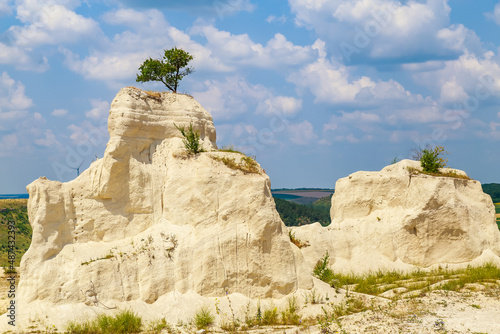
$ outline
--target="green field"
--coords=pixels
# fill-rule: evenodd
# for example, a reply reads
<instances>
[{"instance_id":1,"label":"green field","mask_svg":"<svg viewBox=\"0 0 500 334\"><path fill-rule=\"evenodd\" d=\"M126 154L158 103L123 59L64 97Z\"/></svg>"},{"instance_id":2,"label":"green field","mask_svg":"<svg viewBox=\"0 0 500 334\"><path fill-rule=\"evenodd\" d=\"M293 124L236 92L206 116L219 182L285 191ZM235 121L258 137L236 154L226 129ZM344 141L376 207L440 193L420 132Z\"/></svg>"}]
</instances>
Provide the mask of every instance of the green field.
<instances>
[{"instance_id":1,"label":"green field","mask_svg":"<svg viewBox=\"0 0 500 334\"><path fill-rule=\"evenodd\" d=\"M22 256L29 247L31 241L32 231L28 220L27 207L27 199L0 199L0 267L8 267L8 251L7 247L8 243L8 221L14 221L16 228L15 240L16 250L16 254L15 265L18 266Z\"/></svg>"}]
</instances>

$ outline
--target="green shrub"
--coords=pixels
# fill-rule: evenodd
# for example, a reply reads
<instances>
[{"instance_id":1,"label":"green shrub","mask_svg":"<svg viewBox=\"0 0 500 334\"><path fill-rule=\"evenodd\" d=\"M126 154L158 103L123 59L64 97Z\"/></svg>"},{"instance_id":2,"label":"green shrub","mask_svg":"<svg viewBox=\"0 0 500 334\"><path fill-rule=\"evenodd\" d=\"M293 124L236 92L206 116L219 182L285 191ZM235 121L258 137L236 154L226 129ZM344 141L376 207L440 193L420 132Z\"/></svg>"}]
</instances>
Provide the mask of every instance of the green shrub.
<instances>
[{"instance_id":1,"label":"green shrub","mask_svg":"<svg viewBox=\"0 0 500 334\"><path fill-rule=\"evenodd\" d=\"M425 148L414 151L414 158L420 161L422 168L424 172L433 173L439 173L439 168L445 168L448 160L442 157L445 152L443 146L437 146L433 147L429 145Z\"/></svg>"},{"instance_id":2,"label":"green shrub","mask_svg":"<svg viewBox=\"0 0 500 334\"><path fill-rule=\"evenodd\" d=\"M214 323L215 319L215 318L211 313L208 307L206 306L202 306L196 313L193 320L195 325L198 329L203 329L208 327Z\"/></svg>"},{"instance_id":3,"label":"green shrub","mask_svg":"<svg viewBox=\"0 0 500 334\"><path fill-rule=\"evenodd\" d=\"M174 125L181 133L184 138L183 142L185 146L185 147L189 154L196 154L204 151L200 142L200 136L199 132L194 130L193 128L193 124L191 122L189 126L187 129L184 127L178 126L174 124Z\"/></svg>"},{"instance_id":4,"label":"green shrub","mask_svg":"<svg viewBox=\"0 0 500 334\"><path fill-rule=\"evenodd\" d=\"M329 255L327 251L324 256L317 262L313 270L313 275L320 279L321 280L330 284L333 278L333 272L329 267Z\"/></svg>"}]
</instances>

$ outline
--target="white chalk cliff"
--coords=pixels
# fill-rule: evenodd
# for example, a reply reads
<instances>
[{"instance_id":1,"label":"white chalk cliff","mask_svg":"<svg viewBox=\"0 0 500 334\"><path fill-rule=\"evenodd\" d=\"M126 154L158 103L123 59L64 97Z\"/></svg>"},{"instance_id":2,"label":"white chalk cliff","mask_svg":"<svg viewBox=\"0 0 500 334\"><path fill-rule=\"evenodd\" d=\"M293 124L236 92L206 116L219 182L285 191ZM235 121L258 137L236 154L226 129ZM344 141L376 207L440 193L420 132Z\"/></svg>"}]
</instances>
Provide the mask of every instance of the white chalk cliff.
<instances>
[{"instance_id":1,"label":"white chalk cliff","mask_svg":"<svg viewBox=\"0 0 500 334\"><path fill-rule=\"evenodd\" d=\"M108 306L132 307L139 303L143 309L161 299L170 298L170 304L184 294L196 294L200 296L224 296L228 293L238 293L250 298L282 297L300 288L309 289L314 284L300 252L289 240L288 231L277 213L270 189L270 179L257 164L258 173L248 173L230 168L212 157L226 157L238 163L245 155L217 151L215 129L210 114L190 96L163 92L159 98L130 86L121 90L111 104L108 126L110 137L103 158L96 161L75 180L65 183L40 178L27 187L30 196L28 208L33 234L32 244L22 259L18 301L22 326L36 312L45 312L54 319L65 314L65 319L97 303ZM175 125L186 126L190 124L199 132L206 152L193 156L186 156L182 135Z\"/></svg>"},{"instance_id":2,"label":"white chalk cliff","mask_svg":"<svg viewBox=\"0 0 500 334\"><path fill-rule=\"evenodd\" d=\"M419 173L421 167L418 161L404 160L389 166L378 172L357 172L337 181L332 199L331 215L332 223L327 227L323 227L318 223L293 229L297 238L310 243L311 247L301 248L310 268L328 250L331 264L336 271L353 271L358 273L381 269L414 269L418 267L446 266L478 264L488 261L500 262L500 233L495 222L495 209L490 196L484 193L478 181L454 177L434 176ZM459 175L467 176L464 171L454 170Z\"/></svg>"},{"instance_id":3,"label":"white chalk cliff","mask_svg":"<svg viewBox=\"0 0 500 334\"><path fill-rule=\"evenodd\" d=\"M316 224L292 228L296 238L311 245L300 249L290 242L288 231L277 213L270 189L270 180L257 163L255 172L247 172L229 167L222 159L228 159L233 165L244 164L244 154L217 151L215 129L210 114L190 96L170 93L152 94L130 86L121 90L112 102L108 124L110 136L104 155L73 181L62 183L41 178L28 185L29 198L28 211L33 233L31 246L21 260L21 278L17 296L18 328L56 324L59 329L69 320L84 320L109 308L132 308L147 320L163 318L173 322L189 319L202 303L214 305L214 297L230 296L239 313L248 302L273 298L272 303L293 293L300 297L303 291L314 287L320 289L334 301L337 295L329 286L311 277L311 268L328 250L334 271L365 272L369 270L428 268L433 266L478 264L488 261L500 262L500 234L495 223L495 211L491 198L483 193L479 181L423 175L418 162L405 160L376 172L357 172L337 181L332 199L332 224L326 228ZM190 157L186 154L181 133L176 127L191 125L199 132L205 152Z\"/></svg>"}]
</instances>

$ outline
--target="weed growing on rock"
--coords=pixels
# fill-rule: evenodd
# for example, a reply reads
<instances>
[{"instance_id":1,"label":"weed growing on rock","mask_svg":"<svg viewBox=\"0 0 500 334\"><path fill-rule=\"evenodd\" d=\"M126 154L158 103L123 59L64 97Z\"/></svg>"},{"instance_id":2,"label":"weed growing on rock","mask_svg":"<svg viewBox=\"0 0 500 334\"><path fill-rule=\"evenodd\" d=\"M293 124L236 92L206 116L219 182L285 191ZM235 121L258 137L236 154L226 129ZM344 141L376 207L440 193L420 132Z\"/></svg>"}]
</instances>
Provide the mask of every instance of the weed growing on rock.
<instances>
[{"instance_id":1,"label":"weed growing on rock","mask_svg":"<svg viewBox=\"0 0 500 334\"><path fill-rule=\"evenodd\" d=\"M191 122L188 128L177 126L175 123L174 125L181 133L184 138L183 142L188 153L188 154L192 154L194 155L204 151L201 143L200 142L200 134L199 132L194 130L193 128L193 124Z\"/></svg>"},{"instance_id":2,"label":"weed growing on rock","mask_svg":"<svg viewBox=\"0 0 500 334\"><path fill-rule=\"evenodd\" d=\"M298 325L300 322L300 316L297 312L298 310L297 300L295 296L294 296L287 298L287 304L286 308L282 311L282 324L287 325Z\"/></svg>"},{"instance_id":3,"label":"weed growing on rock","mask_svg":"<svg viewBox=\"0 0 500 334\"><path fill-rule=\"evenodd\" d=\"M329 268L329 255L327 251L324 256L317 262L313 270L313 275L320 279L321 280L330 284L332 284L333 275L333 271Z\"/></svg>"},{"instance_id":4,"label":"weed growing on rock","mask_svg":"<svg viewBox=\"0 0 500 334\"><path fill-rule=\"evenodd\" d=\"M289 231L289 237L291 242L299 248L303 248L309 246L311 245L307 242L302 242L300 239L296 238L295 233L290 230Z\"/></svg>"}]
</instances>

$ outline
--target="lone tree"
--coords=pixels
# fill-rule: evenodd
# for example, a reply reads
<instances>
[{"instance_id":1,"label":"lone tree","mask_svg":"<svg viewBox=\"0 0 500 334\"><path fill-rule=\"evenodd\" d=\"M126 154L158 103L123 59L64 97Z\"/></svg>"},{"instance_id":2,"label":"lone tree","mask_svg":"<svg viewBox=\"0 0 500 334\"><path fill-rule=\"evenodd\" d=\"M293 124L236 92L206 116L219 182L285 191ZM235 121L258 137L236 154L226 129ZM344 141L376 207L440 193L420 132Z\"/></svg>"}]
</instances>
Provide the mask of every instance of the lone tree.
<instances>
[{"instance_id":1,"label":"lone tree","mask_svg":"<svg viewBox=\"0 0 500 334\"><path fill-rule=\"evenodd\" d=\"M177 92L177 88L180 80L185 76L193 72L194 70L186 65L194 58L189 53L181 49L175 47L168 50L164 50L164 55L162 59L154 59L150 58L144 61L139 68L140 73L137 75L136 82L161 81L169 89L174 92Z\"/></svg>"}]
</instances>

